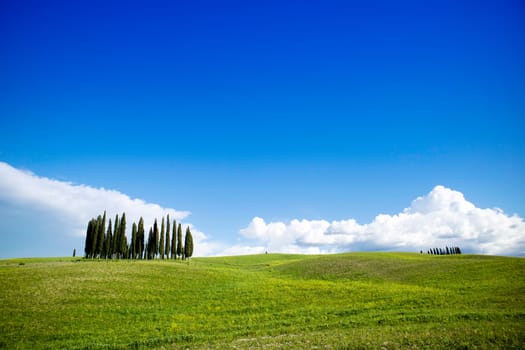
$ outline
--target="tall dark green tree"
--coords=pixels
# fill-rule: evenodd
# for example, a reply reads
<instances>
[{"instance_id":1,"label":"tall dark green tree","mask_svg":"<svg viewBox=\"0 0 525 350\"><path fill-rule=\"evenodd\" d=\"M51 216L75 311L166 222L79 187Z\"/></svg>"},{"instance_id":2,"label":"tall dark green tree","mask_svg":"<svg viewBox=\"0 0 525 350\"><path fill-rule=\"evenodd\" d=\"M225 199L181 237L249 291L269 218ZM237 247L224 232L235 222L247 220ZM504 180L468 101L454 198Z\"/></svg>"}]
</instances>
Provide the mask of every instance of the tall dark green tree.
<instances>
[{"instance_id":1,"label":"tall dark green tree","mask_svg":"<svg viewBox=\"0 0 525 350\"><path fill-rule=\"evenodd\" d=\"M129 251L129 255L130 259L136 259L137 251L136 253L137 245L137 224L134 222L133 221L132 228L132 235L130 247Z\"/></svg>"},{"instance_id":2,"label":"tall dark green tree","mask_svg":"<svg viewBox=\"0 0 525 350\"><path fill-rule=\"evenodd\" d=\"M184 257L183 256L182 237L182 230L180 222L178 225L177 236L177 256L180 258Z\"/></svg>"},{"instance_id":3,"label":"tall dark green tree","mask_svg":"<svg viewBox=\"0 0 525 350\"><path fill-rule=\"evenodd\" d=\"M176 244L177 238L176 240L177 233L177 229L176 220L173 220L173 227L171 245L171 259L175 259L176 257Z\"/></svg>"},{"instance_id":4,"label":"tall dark green tree","mask_svg":"<svg viewBox=\"0 0 525 350\"><path fill-rule=\"evenodd\" d=\"M120 244L119 239L119 229L120 221L119 216L120 215L116 214L114 224L113 234L112 247L112 257L114 258L118 258Z\"/></svg>"},{"instance_id":5,"label":"tall dark green tree","mask_svg":"<svg viewBox=\"0 0 525 350\"><path fill-rule=\"evenodd\" d=\"M113 243L112 224L111 219L110 217L108 224L106 236L106 249L105 254L106 258L107 258L111 259L113 254L112 247L113 247Z\"/></svg>"},{"instance_id":6,"label":"tall dark green tree","mask_svg":"<svg viewBox=\"0 0 525 350\"><path fill-rule=\"evenodd\" d=\"M93 244L93 254L92 258L97 258L99 254L100 251L99 246L99 242L101 242L101 239L99 234L102 220L102 219L101 215L97 216L96 220Z\"/></svg>"},{"instance_id":7,"label":"tall dark green tree","mask_svg":"<svg viewBox=\"0 0 525 350\"><path fill-rule=\"evenodd\" d=\"M170 257L170 221L169 214L167 214L166 225L166 231L165 248L164 250L166 255L166 259L169 259Z\"/></svg>"},{"instance_id":8,"label":"tall dark green tree","mask_svg":"<svg viewBox=\"0 0 525 350\"><path fill-rule=\"evenodd\" d=\"M126 258L128 254L128 247L126 233L126 217L124 212L122 215L119 231L120 229L120 257L122 258Z\"/></svg>"},{"instance_id":9,"label":"tall dark green tree","mask_svg":"<svg viewBox=\"0 0 525 350\"><path fill-rule=\"evenodd\" d=\"M146 253L146 255L148 260L150 260L154 258L154 254L155 246L153 230L150 226L148 237L146 248L147 255Z\"/></svg>"},{"instance_id":10,"label":"tall dark green tree","mask_svg":"<svg viewBox=\"0 0 525 350\"><path fill-rule=\"evenodd\" d=\"M185 236L184 253L184 258L187 259L191 257L193 253L193 240L191 232L189 226L188 226L186 230Z\"/></svg>"},{"instance_id":11,"label":"tall dark green tree","mask_svg":"<svg viewBox=\"0 0 525 350\"><path fill-rule=\"evenodd\" d=\"M153 229L154 238L155 242L154 253L154 258L158 255L159 251L159 231L157 221L157 219L155 219Z\"/></svg>"},{"instance_id":12,"label":"tall dark green tree","mask_svg":"<svg viewBox=\"0 0 525 350\"><path fill-rule=\"evenodd\" d=\"M87 229L86 232L85 248L84 250L86 259L87 258L92 258L94 248L93 247L95 237L94 237L96 222L93 218L88 223Z\"/></svg>"},{"instance_id":13,"label":"tall dark green tree","mask_svg":"<svg viewBox=\"0 0 525 350\"><path fill-rule=\"evenodd\" d=\"M162 218L161 225L161 229L159 245L159 254L161 259L164 259L165 241L165 221L163 216Z\"/></svg>"},{"instance_id":14,"label":"tall dark green tree","mask_svg":"<svg viewBox=\"0 0 525 350\"><path fill-rule=\"evenodd\" d=\"M99 259L103 256L104 244L106 229L105 231L106 219L106 211L104 211L103 216L103 217L98 216L97 220L99 220L98 225L97 239L96 254Z\"/></svg>"},{"instance_id":15,"label":"tall dark green tree","mask_svg":"<svg viewBox=\"0 0 525 350\"><path fill-rule=\"evenodd\" d=\"M138 227L137 238L137 243L138 249L137 249L139 256L138 258L141 259L143 258L144 250L144 241L145 237L144 226L144 221L142 217L140 217Z\"/></svg>"},{"instance_id":16,"label":"tall dark green tree","mask_svg":"<svg viewBox=\"0 0 525 350\"><path fill-rule=\"evenodd\" d=\"M94 224L93 231L94 229L93 236L93 243L92 250L90 258L96 258L98 251L97 253L98 243L98 236L99 228L101 220L101 216L100 215L95 219L94 220Z\"/></svg>"}]
</instances>

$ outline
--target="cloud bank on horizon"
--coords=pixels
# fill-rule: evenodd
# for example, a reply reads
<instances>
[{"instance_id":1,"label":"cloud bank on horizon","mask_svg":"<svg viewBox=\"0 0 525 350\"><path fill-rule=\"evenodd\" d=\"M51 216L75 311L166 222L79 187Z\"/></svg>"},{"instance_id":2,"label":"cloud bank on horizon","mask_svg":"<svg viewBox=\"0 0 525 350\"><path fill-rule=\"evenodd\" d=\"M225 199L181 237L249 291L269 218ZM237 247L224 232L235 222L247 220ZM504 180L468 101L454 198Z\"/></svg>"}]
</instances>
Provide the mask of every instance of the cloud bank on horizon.
<instances>
[{"instance_id":1,"label":"cloud bank on horizon","mask_svg":"<svg viewBox=\"0 0 525 350\"><path fill-rule=\"evenodd\" d=\"M327 253L347 251L374 251L378 250L395 251L426 251L432 247L459 246L465 251L472 253L521 256L525 256L525 221L516 214L509 216L499 209L481 209L465 199L463 193L438 185L429 194L417 198L399 214L393 215L379 214L369 224L359 224L353 219L329 222L324 220L293 220L289 222L273 222L267 223L260 217L253 218L249 226L240 231L240 235L261 245L252 247L249 251L261 251L305 253Z\"/></svg>"},{"instance_id":2,"label":"cloud bank on horizon","mask_svg":"<svg viewBox=\"0 0 525 350\"><path fill-rule=\"evenodd\" d=\"M115 215L125 212L129 223L136 221L142 216L147 228L153 225L155 218L159 219L167 215L179 222L190 215L190 211L181 211L170 208L164 208L157 204L146 202L140 199L133 199L119 191L74 184L38 176L29 171L17 169L4 162L0 162L0 217L2 224L0 257L27 256L27 254L50 255L68 255L75 245L78 254L83 254L83 246L87 223L91 218L101 214L106 209L109 218L113 219ZM195 254L199 253L199 241L205 242L206 237L190 223L183 222L191 227L194 239L196 241ZM27 247L36 241L40 246L36 247ZM38 231L39 237L30 237L36 233L28 231ZM128 223L128 237L129 239L131 225ZM17 235L13 241L13 231ZM58 244L47 244L54 241Z\"/></svg>"},{"instance_id":3,"label":"cloud bank on horizon","mask_svg":"<svg viewBox=\"0 0 525 350\"><path fill-rule=\"evenodd\" d=\"M324 220L293 220L289 222L267 222L259 217L254 217L247 227L239 231L242 243L234 245L210 239L190 223L183 222L191 227L195 242L194 256L252 254L266 251L293 253L331 253L335 252L383 250L394 251L416 251L448 245L460 246L466 252L486 254L525 256L525 221L516 214L510 216L498 209L481 209L465 199L462 193L442 186L436 186L429 194L415 199L408 208L395 215L380 214L369 224L360 224L354 219L328 222ZM38 176L30 172L15 168L0 161L0 257L68 255L73 245L82 249L87 221L106 209L109 217L125 212L129 222L137 221L142 215L148 228L154 220L168 215L178 221L185 220L190 215L190 211L181 211L132 198L118 191L79 185Z\"/></svg>"}]
</instances>

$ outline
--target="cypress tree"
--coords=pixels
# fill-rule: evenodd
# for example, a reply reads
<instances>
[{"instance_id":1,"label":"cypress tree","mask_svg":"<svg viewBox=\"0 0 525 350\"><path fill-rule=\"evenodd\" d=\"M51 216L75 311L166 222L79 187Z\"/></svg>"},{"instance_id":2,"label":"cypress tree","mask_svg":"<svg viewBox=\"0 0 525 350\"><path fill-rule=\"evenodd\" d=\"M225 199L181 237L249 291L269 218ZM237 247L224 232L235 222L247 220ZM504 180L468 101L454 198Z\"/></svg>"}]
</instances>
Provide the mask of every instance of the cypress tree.
<instances>
[{"instance_id":1,"label":"cypress tree","mask_svg":"<svg viewBox=\"0 0 525 350\"><path fill-rule=\"evenodd\" d=\"M165 239L165 222L164 217L162 217L161 228L160 238L159 245L159 254L161 259L164 259Z\"/></svg>"},{"instance_id":2,"label":"cypress tree","mask_svg":"<svg viewBox=\"0 0 525 350\"><path fill-rule=\"evenodd\" d=\"M182 232L181 225L179 222L178 226L177 235L177 248L176 253L179 258L182 258L183 253L182 240Z\"/></svg>"},{"instance_id":3,"label":"cypress tree","mask_svg":"<svg viewBox=\"0 0 525 350\"><path fill-rule=\"evenodd\" d=\"M122 258L126 258L128 249L126 233L125 234L126 228L126 219L125 214L124 212L121 219L120 228L120 232L121 240L120 242L121 246L120 250Z\"/></svg>"},{"instance_id":4,"label":"cypress tree","mask_svg":"<svg viewBox=\"0 0 525 350\"><path fill-rule=\"evenodd\" d=\"M95 258L96 254L96 250L98 237L98 231L99 221L96 219L94 219L93 222L93 231L92 235L93 239L92 244L93 244L91 248L91 258Z\"/></svg>"},{"instance_id":5,"label":"cypress tree","mask_svg":"<svg viewBox=\"0 0 525 350\"><path fill-rule=\"evenodd\" d=\"M94 237L93 250L93 254L92 258L97 258L100 251L99 248L99 242L101 241L99 233L102 220L102 218L99 214L96 219L95 226L95 231L93 237Z\"/></svg>"},{"instance_id":6,"label":"cypress tree","mask_svg":"<svg viewBox=\"0 0 525 350\"><path fill-rule=\"evenodd\" d=\"M154 242L154 257L156 257L159 251L159 232L158 228L157 219L155 219L153 228Z\"/></svg>"},{"instance_id":7,"label":"cypress tree","mask_svg":"<svg viewBox=\"0 0 525 350\"><path fill-rule=\"evenodd\" d=\"M145 256L144 249L144 241L145 237L144 226L144 221L142 217L140 217L138 226L138 230L137 234L138 240L137 242L138 246L139 259L143 259L143 253Z\"/></svg>"},{"instance_id":8,"label":"cypress tree","mask_svg":"<svg viewBox=\"0 0 525 350\"><path fill-rule=\"evenodd\" d=\"M131 259L136 259L136 254L137 254L136 250L137 246L137 226L135 222L133 222L132 227L132 235L130 249L130 253L129 255Z\"/></svg>"},{"instance_id":9,"label":"cypress tree","mask_svg":"<svg viewBox=\"0 0 525 350\"><path fill-rule=\"evenodd\" d=\"M106 253L105 251L106 258L107 258L111 259L113 254L112 248L113 246L112 227L112 224L111 219L110 217L108 224L107 232L106 237L107 235L106 242Z\"/></svg>"},{"instance_id":10,"label":"cypress tree","mask_svg":"<svg viewBox=\"0 0 525 350\"><path fill-rule=\"evenodd\" d=\"M188 226L186 230L185 238L184 253L184 258L186 259L191 257L193 253L193 241L191 233L189 226Z\"/></svg>"},{"instance_id":11,"label":"cypress tree","mask_svg":"<svg viewBox=\"0 0 525 350\"><path fill-rule=\"evenodd\" d=\"M119 227L120 223L119 216L120 215L116 214L114 225L113 233L112 248L112 257L117 258L119 257L119 252L120 244L119 239L120 241L120 234L119 236L120 231Z\"/></svg>"},{"instance_id":12,"label":"cypress tree","mask_svg":"<svg viewBox=\"0 0 525 350\"><path fill-rule=\"evenodd\" d=\"M90 258L95 258L97 253L98 235L98 233L99 229L98 229L100 222L100 216L98 216L98 218L93 220L94 225L93 228L93 233L92 237L93 237L91 250L91 254Z\"/></svg>"},{"instance_id":13,"label":"cypress tree","mask_svg":"<svg viewBox=\"0 0 525 350\"><path fill-rule=\"evenodd\" d=\"M97 248L97 254L98 258L103 257L104 245L106 229L105 230L106 220L106 211L104 211L103 216L100 220L98 229Z\"/></svg>"},{"instance_id":14,"label":"cypress tree","mask_svg":"<svg viewBox=\"0 0 525 350\"><path fill-rule=\"evenodd\" d=\"M91 258L96 258L98 251L97 252L99 236L98 234L99 232L99 228L101 221L101 217L99 214L94 220L94 226L93 241L92 254Z\"/></svg>"},{"instance_id":15,"label":"cypress tree","mask_svg":"<svg viewBox=\"0 0 525 350\"><path fill-rule=\"evenodd\" d=\"M87 229L86 232L85 249L84 250L85 254L85 258L91 258L93 248L93 244L94 236L93 238L94 228L94 219L91 219L88 223Z\"/></svg>"},{"instance_id":16,"label":"cypress tree","mask_svg":"<svg viewBox=\"0 0 525 350\"><path fill-rule=\"evenodd\" d=\"M166 225L166 238L165 249L166 259L169 259L170 257L170 221L169 214L167 214Z\"/></svg>"},{"instance_id":17,"label":"cypress tree","mask_svg":"<svg viewBox=\"0 0 525 350\"><path fill-rule=\"evenodd\" d=\"M172 233L171 250L171 257L172 259L176 259L176 239L177 233L176 220L173 220L173 229Z\"/></svg>"}]
</instances>

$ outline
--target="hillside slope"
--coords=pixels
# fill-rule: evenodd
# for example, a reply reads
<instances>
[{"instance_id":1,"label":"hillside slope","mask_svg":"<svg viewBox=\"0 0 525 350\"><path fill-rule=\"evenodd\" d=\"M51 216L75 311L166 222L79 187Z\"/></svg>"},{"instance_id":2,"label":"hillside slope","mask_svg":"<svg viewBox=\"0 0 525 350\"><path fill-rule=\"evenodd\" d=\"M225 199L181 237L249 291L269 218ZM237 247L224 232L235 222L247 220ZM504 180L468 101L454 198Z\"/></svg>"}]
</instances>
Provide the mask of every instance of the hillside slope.
<instances>
[{"instance_id":1,"label":"hillside slope","mask_svg":"<svg viewBox=\"0 0 525 350\"><path fill-rule=\"evenodd\" d=\"M334 255L312 256L271 254L235 257L197 258L190 261L88 261L80 259L21 259L0 261L0 348L74 348L78 349L137 348L313 348L408 348L522 348L525 341L525 259L482 256L435 256L395 253L352 253Z\"/></svg>"}]
</instances>

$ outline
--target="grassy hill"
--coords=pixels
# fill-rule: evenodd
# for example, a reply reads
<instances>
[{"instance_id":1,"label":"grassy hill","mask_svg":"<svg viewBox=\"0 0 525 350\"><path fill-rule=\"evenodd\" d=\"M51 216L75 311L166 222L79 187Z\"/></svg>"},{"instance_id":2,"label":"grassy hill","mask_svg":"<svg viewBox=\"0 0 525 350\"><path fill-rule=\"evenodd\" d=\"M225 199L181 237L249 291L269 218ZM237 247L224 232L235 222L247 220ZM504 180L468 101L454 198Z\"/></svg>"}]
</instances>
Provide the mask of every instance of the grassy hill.
<instances>
[{"instance_id":1,"label":"grassy hill","mask_svg":"<svg viewBox=\"0 0 525 350\"><path fill-rule=\"evenodd\" d=\"M0 348L56 348L79 349L157 348L177 349L194 348L328 348L332 349L377 348L394 349L403 348L457 349L523 348L525 343L525 259L483 256L435 256L395 253L352 253L335 255L313 256L275 254L216 258L194 258L191 262L167 261L88 261L81 259L22 259L0 260Z\"/></svg>"}]
</instances>

